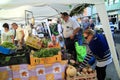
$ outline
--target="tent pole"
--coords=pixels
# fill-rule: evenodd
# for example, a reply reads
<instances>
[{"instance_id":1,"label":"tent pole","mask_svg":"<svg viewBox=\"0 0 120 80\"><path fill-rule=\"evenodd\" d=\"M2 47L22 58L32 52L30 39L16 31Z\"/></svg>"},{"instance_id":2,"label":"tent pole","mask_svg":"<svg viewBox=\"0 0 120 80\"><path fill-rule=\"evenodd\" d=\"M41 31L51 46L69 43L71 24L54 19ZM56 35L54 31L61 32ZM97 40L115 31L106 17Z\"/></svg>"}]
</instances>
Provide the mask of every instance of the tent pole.
<instances>
[{"instance_id":1,"label":"tent pole","mask_svg":"<svg viewBox=\"0 0 120 80\"><path fill-rule=\"evenodd\" d=\"M109 22L106 10L105 4L103 3L101 4L99 4L95 5L96 8L100 18L103 28L103 29L105 33L106 38L108 42L109 47L112 55L114 64L119 77L120 79L120 67L119 63L116 52L113 39L112 34L110 29Z\"/></svg>"}]
</instances>

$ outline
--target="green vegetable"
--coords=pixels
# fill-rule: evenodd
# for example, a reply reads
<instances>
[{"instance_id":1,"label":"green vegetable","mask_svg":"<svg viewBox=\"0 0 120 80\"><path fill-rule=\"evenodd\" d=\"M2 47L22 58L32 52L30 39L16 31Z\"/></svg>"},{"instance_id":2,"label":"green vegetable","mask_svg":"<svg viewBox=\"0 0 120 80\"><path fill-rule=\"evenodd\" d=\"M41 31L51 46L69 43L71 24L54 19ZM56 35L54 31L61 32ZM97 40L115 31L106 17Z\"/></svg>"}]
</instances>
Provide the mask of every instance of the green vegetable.
<instances>
[{"instance_id":1,"label":"green vegetable","mask_svg":"<svg viewBox=\"0 0 120 80\"><path fill-rule=\"evenodd\" d=\"M13 43L9 42L3 42L1 45L2 47L11 49L15 49L16 47Z\"/></svg>"},{"instance_id":2,"label":"green vegetable","mask_svg":"<svg viewBox=\"0 0 120 80\"><path fill-rule=\"evenodd\" d=\"M51 57L58 54L59 53L57 52L61 50L57 48L48 48L50 49L46 48L44 48L42 49L37 51L32 55L39 58L46 57Z\"/></svg>"},{"instance_id":3,"label":"green vegetable","mask_svg":"<svg viewBox=\"0 0 120 80\"><path fill-rule=\"evenodd\" d=\"M43 48L47 48L49 40L44 38L45 39L40 40L42 41L42 46Z\"/></svg>"}]
</instances>

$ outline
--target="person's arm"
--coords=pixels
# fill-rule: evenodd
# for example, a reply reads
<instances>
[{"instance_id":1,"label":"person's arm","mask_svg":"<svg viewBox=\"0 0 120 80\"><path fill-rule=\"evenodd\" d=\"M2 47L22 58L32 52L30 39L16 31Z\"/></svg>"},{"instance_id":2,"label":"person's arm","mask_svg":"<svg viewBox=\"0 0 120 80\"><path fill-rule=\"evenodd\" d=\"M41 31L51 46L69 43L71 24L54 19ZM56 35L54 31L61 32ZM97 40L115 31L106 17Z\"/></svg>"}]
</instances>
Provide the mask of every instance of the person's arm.
<instances>
[{"instance_id":1,"label":"person's arm","mask_svg":"<svg viewBox=\"0 0 120 80\"><path fill-rule=\"evenodd\" d=\"M80 27L79 23L75 20L74 19L72 23L73 29L73 33L70 37L70 39L73 39L75 35L79 32L80 28Z\"/></svg>"},{"instance_id":2,"label":"person's arm","mask_svg":"<svg viewBox=\"0 0 120 80\"><path fill-rule=\"evenodd\" d=\"M63 36L62 35L62 30L63 32L62 27L62 25L58 24L57 28L58 26L59 37Z\"/></svg>"},{"instance_id":3,"label":"person's arm","mask_svg":"<svg viewBox=\"0 0 120 80\"><path fill-rule=\"evenodd\" d=\"M4 34L2 32L1 37L1 44L4 40Z\"/></svg>"},{"instance_id":4,"label":"person's arm","mask_svg":"<svg viewBox=\"0 0 120 80\"><path fill-rule=\"evenodd\" d=\"M74 36L75 35L79 32L80 28L79 26L78 28L76 28L73 32Z\"/></svg>"},{"instance_id":5,"label":"person's arm","mask_svg":"<svg viewBox=\"0 0 120 80\"><path fill-rule=\"evenodd\" d=\"M14 43L14 37L15 36L11 35L12 43Z\"/></svg>"},{"instance_id":6,"label":"person's arm","mask_svg":"<svg viewBox=\"0 0 120 80\"><path fill-rule=\"evenodd\" d=\"M21 30L22 38L21 36L20 43L23 43L24 38L25 34L24 36L24 32L25 31Z\"/></svg>"},{"instance_id":7,"label":"person's arm","mask_svg":"<svg viewBox=\"0 0 120 80\"><path fill-rule=\"evenodd\" d=\"M81 69L87 66L88 64L88 62L93 56L92 52L89 52L86 56L84 60L79 66L80 70Z\"/></svg>"},{"instance_id":8,"label":"person's arm","mask_svg":"<svg viewBox=\"0 0 120 80\"><path fill-rule=\"evenodd\" d=\"M9 31L11 32L9 33L12 41L13 44L14 42L14 32L13 31Z\"/></svg>"},{"instance_id":9,"label":"person's arm","mask_svg":"<svg viewBox=\"0 0 120 80\"><path fill-rule=\"evenodd\" d=\"M73 34L69 37L72 39L73 39L75 35L79 32L80 28L81 27L77 27L73 32Z\"/></svg>"}]
</instances>

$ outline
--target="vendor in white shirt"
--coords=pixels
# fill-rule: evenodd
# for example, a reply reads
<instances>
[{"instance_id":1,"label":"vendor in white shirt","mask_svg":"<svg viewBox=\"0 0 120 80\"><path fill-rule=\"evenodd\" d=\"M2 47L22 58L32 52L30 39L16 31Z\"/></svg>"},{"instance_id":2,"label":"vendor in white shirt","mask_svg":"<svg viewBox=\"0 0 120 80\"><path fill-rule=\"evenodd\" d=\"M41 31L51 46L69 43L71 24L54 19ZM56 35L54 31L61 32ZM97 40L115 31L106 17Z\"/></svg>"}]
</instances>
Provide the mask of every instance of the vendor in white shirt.
<instances>
[{"instance_id":1,"label":"vendor in white shirt","mask_svg":"<svg viewBox=\"0 0 120 80\"><path fill-rule=\"evenodd\" d=\"M77 21L72 19L68 14L67 12L63 12L62 14L61 12L61 17L64 21L63 26L62 24L63 29L63 33L65 40L66 50L67 48L68 52L72 54L73 57L74 55L74 59L76 59L75 46L74 47L75 37L78 32L79 32L80 28L80 26Z\"/></svg>"},{"instance_id":2,"label":"vendor in white shirt","mask_svg":"<svg viewBox=\"0 0 120 80\"><path fill-rule=\"evenodd\" d=\"M12 23L12 27L15 31L14 37L17 44L18 42L19 47L21 48L24 42L24 32L22 28L21 27L17 27L19 26L15 23Z\"/></svg>"}]
</instances>

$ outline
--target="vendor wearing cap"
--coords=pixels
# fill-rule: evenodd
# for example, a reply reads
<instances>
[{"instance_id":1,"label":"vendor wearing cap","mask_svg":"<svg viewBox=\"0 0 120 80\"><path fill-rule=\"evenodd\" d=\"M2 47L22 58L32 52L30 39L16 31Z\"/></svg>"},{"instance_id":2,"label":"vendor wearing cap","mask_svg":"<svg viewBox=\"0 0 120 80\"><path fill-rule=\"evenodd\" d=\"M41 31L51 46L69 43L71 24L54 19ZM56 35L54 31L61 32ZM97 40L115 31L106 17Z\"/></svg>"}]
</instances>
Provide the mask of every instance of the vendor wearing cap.
<instances>
[{"instance_id":1,"label":"vendor wearing cap","mask_svg":"<svg viewBox=\"0 0 120 80\"><path fill-rule=\"evenodd\" d=\"M71 53L75 60L76 60L76 56L74 43L76 34L79 32L80 28L80 26L77 21L72 19L68 14L67 12L63 12L62 14L61 12L61 17L64 21L62 25L63 27L63 33L65 40L66 49L67 49L69 53Z\"/></svg>"}]
</instances>

